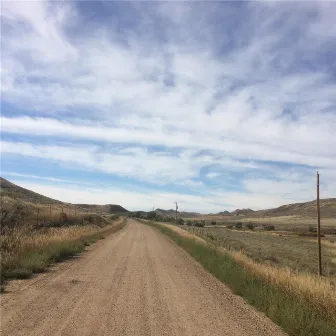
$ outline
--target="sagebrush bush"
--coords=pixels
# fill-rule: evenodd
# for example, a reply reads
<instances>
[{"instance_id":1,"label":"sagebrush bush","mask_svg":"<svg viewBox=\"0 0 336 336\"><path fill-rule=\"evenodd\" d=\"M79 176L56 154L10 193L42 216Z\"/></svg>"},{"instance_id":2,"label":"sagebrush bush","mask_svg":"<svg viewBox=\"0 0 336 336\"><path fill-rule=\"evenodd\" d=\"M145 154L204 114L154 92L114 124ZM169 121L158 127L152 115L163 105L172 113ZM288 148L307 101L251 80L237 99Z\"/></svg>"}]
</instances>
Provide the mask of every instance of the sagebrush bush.
<instances>
[{"instance_id":1,"label":"sagebrush bush","mask_svg":"<svg viewBox=\"0 0 336 336\"><path fill-rule=\"evenodd\" d=\"M251 222L250 222L246 224L246 228L247 228L251 230L255 229L254 228L254 224Z\"/></svg>"},{"instance_id":2,"label":"sagebrush bush","mask_svg":"<svg viewBox=\"0 0 336 336\"><path fill-rule=\"evenodd\" d=\"M265 224L264 226L263 224L263 229L268 230L266 231L271 231L275 230L275 226L270 224Z\"/></svg>"},{"instance_id":3,"label":"sagebrush bush","mask_svg":"<svg viewBox=\"0 0 336 336\"><path fill-rule=\"evenodd\" d=\"M179 225L183 225L184 224L184 220L182 218L178 218L177 220L177 224Z\"/></svg>"},{"instance_id":4,"label":"sagebrush bush","mask_svg":"<svg viewBox=\"0 0 336 336\"><path fill-rule=\"evenodd\" d=\"M241 229L243 227L243 223L242 222L239 222L235 223L235 228L237 229Z\"/></svg>"}]
</instances>

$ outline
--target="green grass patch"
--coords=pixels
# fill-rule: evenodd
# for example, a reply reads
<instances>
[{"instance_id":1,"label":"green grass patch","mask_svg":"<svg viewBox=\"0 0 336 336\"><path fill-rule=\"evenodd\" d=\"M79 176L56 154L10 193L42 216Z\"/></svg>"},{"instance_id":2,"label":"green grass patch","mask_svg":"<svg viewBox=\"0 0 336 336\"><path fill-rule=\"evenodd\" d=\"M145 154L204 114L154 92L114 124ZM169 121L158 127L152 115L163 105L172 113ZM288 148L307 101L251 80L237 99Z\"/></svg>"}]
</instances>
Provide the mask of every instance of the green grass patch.
<instances>
[{"instance_id":1,"label":"green grass patch","mask_svg":"<svg viewBox=\"0 0 336 336\"><path fill-rule=\"evenodd\" d=\"M143 223L154 227L166 235L187 252L202 265L207 270L223 282L229 286L234 293L243 297L247 302L266 314L272 320L277 324L282 327L284 331L293 336L332 336L336 335L336 322L325 315L322 311L318 311L313 307L304 299L294 295L250 273L241 265L234 260L229 254L219 251L212 246L200 243L194 239L181 236L176 232L166 227L146 222Z\"/></svg>"}]
</instances>

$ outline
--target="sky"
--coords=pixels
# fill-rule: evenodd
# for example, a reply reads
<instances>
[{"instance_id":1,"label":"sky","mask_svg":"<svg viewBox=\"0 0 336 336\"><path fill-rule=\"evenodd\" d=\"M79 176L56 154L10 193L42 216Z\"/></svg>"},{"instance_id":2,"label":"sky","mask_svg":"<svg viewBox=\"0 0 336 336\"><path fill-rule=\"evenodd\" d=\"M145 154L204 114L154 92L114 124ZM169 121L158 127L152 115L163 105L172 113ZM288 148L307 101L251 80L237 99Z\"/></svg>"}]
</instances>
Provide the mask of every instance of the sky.
<instances>
[{"instance_id":1,"label":"sky","mask_svg":"<svg viewBox=\"0 0 336 336\"><path fill-rule=\"evenodd\" d=\"M1 10L1 175L13 182L50 197L71 203L119 204L130 210L171 209L178 201L180 210L212 213L239 208L266 209L284 204L314 200L316 191L316 169L320 172L321 198L336 197L336 2L279 2L271 1L249 2L207 2L45 1L2 1Z\"/></svg>"}]
</instances>

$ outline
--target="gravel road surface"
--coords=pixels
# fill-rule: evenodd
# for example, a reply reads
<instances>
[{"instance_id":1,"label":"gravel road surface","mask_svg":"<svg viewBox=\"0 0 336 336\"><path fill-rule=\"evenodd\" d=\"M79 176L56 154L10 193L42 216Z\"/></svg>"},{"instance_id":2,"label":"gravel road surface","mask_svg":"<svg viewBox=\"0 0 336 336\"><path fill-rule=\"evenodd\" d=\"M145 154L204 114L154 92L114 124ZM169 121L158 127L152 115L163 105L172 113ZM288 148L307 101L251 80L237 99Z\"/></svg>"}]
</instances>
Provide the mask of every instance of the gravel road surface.
<instances>
[{"instance_id":1,"label":"gravel road surface","mask_svg":"<svg viewBox=\"0 0 336 336\"><path fill-rule=\"evenodd\" d=\"M129 219L125 228L90 247L83 255L52 267L49 271L29 280L13 281L7 287L8 292L1 297L1 321L2 335L20 336L103 335L187 335L256 336L269 335L276 336L285 334L267 318L245 303L240 297L233 295L229 289L206 271L188 255L163 235L152 228Z\"/></svg>"}]
</instances>

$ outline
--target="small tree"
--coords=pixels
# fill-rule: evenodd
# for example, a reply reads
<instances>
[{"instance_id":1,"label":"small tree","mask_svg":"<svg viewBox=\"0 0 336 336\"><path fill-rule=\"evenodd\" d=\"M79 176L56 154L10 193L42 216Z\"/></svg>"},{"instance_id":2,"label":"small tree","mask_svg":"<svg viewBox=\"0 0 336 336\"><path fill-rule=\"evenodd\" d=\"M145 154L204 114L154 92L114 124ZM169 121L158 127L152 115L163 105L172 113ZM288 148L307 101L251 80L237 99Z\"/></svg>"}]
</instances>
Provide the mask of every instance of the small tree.
<instances>
[{"instance_id":1,"label":"small tree","mask_svg":"<svg viewBox=\"0 0 336 336\"><path fill-rule=\"evenodd\" d=\"M178 218L177 220L177 224L179 225L183 225L184 224L184 220L182 218Z\"/></svg>"},{"instance_id":2,"label":"small tree","mask_svg":"<svg viewBox=\"0 0 336 336\"><path fill-rule=\"evenodd\" d=\"M251 222L250 222L246 224L246 228L247 228L251 230L255 229L254 228L254 224Z\"/></svg>"},{"instance_id":3,"label":"small tree","mask_svg":"<svg viewBox=\"0 0 336 336\"><path fill-rule=\"evenodd\" d=\"M235 224L235 228L237 229L241 229L243 226L242 222L238 222Z\"/></svg>"},{"instance_id":4,"label":"small tree","mask_svg":"<svg viewBox=\"0 0 336 336\"><path fill-rule=\"evenodd\" d=\"M154 220L156 217L156 212L154 211L150 211L147 215L147 219L152 220Z\"/></svg>"}]
</instances>

